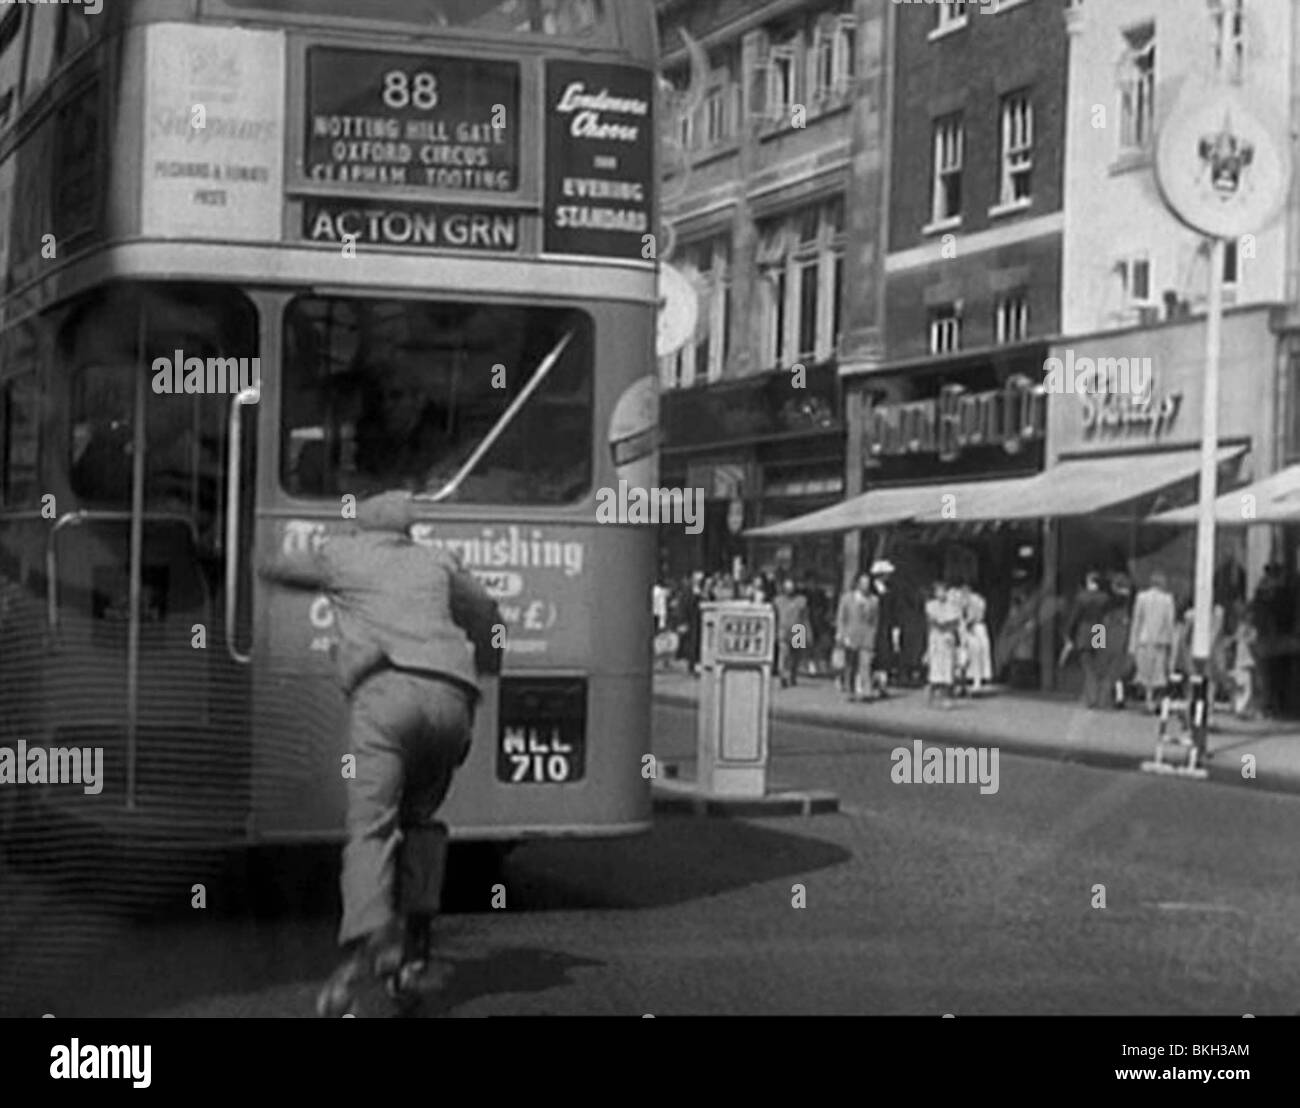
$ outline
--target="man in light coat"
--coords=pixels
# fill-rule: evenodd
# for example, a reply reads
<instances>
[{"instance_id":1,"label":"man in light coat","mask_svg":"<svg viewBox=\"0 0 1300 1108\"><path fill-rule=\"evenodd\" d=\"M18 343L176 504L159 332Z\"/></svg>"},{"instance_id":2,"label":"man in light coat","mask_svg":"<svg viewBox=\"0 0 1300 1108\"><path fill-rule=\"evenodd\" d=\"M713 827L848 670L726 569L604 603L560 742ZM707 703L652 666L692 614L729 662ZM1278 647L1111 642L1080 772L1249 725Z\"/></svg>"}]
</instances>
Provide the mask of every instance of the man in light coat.
<instances>
[{"instance_id":1,"label":"man in light coat","mask_svg":"<svg viewBox=\"0 0 1300 1108\"><path fill-rule=\"evenodd\" d=\"M860 574L853 590L845 593L841 600L837 615L837 638L845 653L846 690L849 700L874 699L872 673L873 655L879 625L880 599L871 586L871 580L867 574Z\"/></svg>"},{"instance_id":2,"label":"man in light coat","mask_svg":"<svg viewBox=\"0 0 1300 1108\"><path fill-rule=\"evenodd\" d=\"M1174 601L1167 587L1167 579L1161 571L1151 573L1149 587L1138 593L1134 606L1128 648L1136 663L1136 681L1143 686L1147 711L1154 711L1156 695L1168 686L1172 651L1177 638L1176 615Z\"/></svg>"},{"instance_id":3,"label":"man in light coat","mask_svg":"<svg viewBox=\"0 0 1300 1108\"><path fill-rule=\"evenodd\" d=\"M416 509L408 493L387 493L359 503L355 531L329 534L316 549L272 559L259 566L261 576L288 587L326 593L336 613L339 635L335 658L339 679L350 705L349 730L356 775L347 779L347 835L341 874L343 916L338 937L346 957L317 1000L319 1015L341 1015L351 1006L358 985L367 975L392 973L404 962L416 967L427 954L429 926L438 909L448 830L434 818L452 783L453 774L468 756L481 673L500 672L499 611L481 584L445 552L414 543L408 533ZM403 888L402 899L411 915L403 921L397 907L398 846L404 842L401 880L410 886L419 870L419 888Z\"/></svg>"},{"instance_id":4,"label":"man in light coat","mask_svg":"<svg viewBox=\"0 0 1300 1108\"><path fill-rule=\"evenodd\" d=\"M777 643L777 666L781 688L797 685L797 673L799 661L810 640L810 623L807 597L797 592L794 580L788 577L782 581L781 591L771 604L775 610Z\"/></svg>"}]
</instances>

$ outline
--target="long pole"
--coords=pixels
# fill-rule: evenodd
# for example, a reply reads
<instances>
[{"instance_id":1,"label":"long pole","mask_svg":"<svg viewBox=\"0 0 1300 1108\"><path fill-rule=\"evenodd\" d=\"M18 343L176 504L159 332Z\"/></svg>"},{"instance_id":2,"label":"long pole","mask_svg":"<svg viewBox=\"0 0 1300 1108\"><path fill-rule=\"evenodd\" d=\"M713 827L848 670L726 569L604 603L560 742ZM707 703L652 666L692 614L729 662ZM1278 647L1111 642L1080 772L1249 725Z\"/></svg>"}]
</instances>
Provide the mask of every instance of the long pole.
<instances>
[{"instance_id":1,"label":"long pole","mask_svg":"<svg viewBox=\"0 0 1300 1108\"><path fill-rule=\"evenodd\" d=\"M1192 734L1199 763L1204 762L1210 702L1209 665L1212 645L1213 583L1215 564L1216 524L1214 512L1217 489L1218 445L1218 402L1222 309L1222 278L1225 248L1224 240L1216 236L1211 241L1202 428L1198 526L1197 532L1193 644L1192 648L1194 671L1191 694Z\"/></svg>"}]
</instances>

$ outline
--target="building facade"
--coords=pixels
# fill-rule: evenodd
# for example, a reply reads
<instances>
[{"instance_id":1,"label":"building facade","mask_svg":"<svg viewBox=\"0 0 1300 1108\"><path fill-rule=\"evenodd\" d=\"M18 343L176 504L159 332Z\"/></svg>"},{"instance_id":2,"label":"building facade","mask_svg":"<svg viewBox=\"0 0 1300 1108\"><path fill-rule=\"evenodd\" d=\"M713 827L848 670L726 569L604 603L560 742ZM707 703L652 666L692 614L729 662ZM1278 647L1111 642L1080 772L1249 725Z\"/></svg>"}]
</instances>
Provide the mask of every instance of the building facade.
<instances>
[{"instance_id":1,"label":"building facade","mask_svg":"<svg viewBox=\"0 0 1300 1108\"><path fill-rule=\"evenodd\" d=\"M661 546L666 573L730 570L741 559L749 570L788 571L830 582L841 574L838 539L812 535L794 542L745 538L741 531L788 519L839 501L844 496L845 434L839 368L846 353L879 344L882 174L884 0L810 0L755 3L744 0L660 0L659 13L664 72L687 106L672 122L662 198L667 241L660 258L682 270L697 288L700 310L695 338L661 365L661 484L705 489L705 527L698 537L665 527ZM682 31L700 46L693 54Z\"/></svg>"},{"instance_id":2,"label":"building facade","mask_svg":"<svg viewBox=\"0 0 1300 1108\"><path fill-rule=\"evenodd\" d=\"M1052 354L1062 359L1144 363L1152 381L1147 395L1054 395L1048 469L1090 458L1125 476L1107 513L1092 519L1062 519L1053 535L1052 588L1067 596L1090 567L1128 572L1141 588L1153 569L1165 571L1181 610L1192 599L1195 527L1168 528L1146 522L1163 507L1194 502L1202 412L1210 254L1208 239L1181 223L1164 203L1156 168L1157 141L1186 87L1215 75L1285 125L1296 84L1297 34L1294 5L1282 0L1088 0L1068 6L1070 46L1062 321L1065 337ZM1225 309L1219 394L1220 489L1266 476L1297 457L1294 382L1297 294L1297 195L1294 182L1285 214L1263 229L1225 243L1222 277ZM1227 610L1248 596L1268 561L1278 559L1299 570L1297 543L1284 527L1255 526L1219 529L1216 554L1216 594ZM1161 488L1146 488L1142 479L1158 463L1179 479Z\"/></svg>"},{"instance_id":3,"label":"building facade","mask_svg":"<svg viewBox=\"0 0 1300 1108\"><path fill-rule=\"evenodd\" d=\"M967 484L1031 475L1043 468L1047 410L1039 392L1050 341L1060 332L1067 36L1061 6L1054 0L1004 0L999 4L891 5L888 61L888 165L883 340L875 356L846 363L847 496L909 488L915 493L900 514L925 515ZM1012 609L1038 586L1043 570L1043 527L1036 521L1001 524L964 521L960 512L918 525L880 515L868 496L856 526L844 538L846 577L881 554L894 562L911 607L919 611L932 580L966 581L986 595L995 636ZM918 419L957 429L958 450L940 434L889 434L890 425ZM1016 657L1017 681L1037 683L1037 650ZM924 627L918 622L904 642L904 656L922 654ZM1012 646L999 647L999 670L1011 669Z\"/></svg>"}]
</instances>

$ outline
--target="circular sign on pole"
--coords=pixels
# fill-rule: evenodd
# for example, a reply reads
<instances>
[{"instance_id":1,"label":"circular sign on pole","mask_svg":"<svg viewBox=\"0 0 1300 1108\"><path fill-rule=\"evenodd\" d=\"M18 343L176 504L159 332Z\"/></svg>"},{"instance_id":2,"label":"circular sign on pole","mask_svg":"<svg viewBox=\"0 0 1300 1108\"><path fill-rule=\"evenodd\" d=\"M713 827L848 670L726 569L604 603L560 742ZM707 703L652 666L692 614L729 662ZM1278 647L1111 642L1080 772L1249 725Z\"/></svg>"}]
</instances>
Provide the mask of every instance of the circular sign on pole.
<instances>
[{"instance_id":1,"label":"circular sign on pole","mask_svg":"<svg viewBox=\"0 0 1300 1108\"><path fill-rule=\"evenodd\" d=\"M695 333L699 316L697 291L690 281L677 269L669 264L660 262L658 283L659 303L657 338L657 357L665 357L674 354L684 346Z\"/></svg>"},{"instance_id":2,"label":"circular sign on pole","mask_svg":"<svg viewBox=\"0 0 1300 1108\"><path fill-rule=\"evenodd\" d=\"M1276 216L1284 204L1290 185L1291 165L1286 149L1285 130L1263 109L1246 101L1239 89L1229 85L1189 81L1159 136L1156 158L1156 174L1166 202L1178 217L1200 233L1219 238L1233 238L1262 228Z\"/></svg>"}]
</instances>

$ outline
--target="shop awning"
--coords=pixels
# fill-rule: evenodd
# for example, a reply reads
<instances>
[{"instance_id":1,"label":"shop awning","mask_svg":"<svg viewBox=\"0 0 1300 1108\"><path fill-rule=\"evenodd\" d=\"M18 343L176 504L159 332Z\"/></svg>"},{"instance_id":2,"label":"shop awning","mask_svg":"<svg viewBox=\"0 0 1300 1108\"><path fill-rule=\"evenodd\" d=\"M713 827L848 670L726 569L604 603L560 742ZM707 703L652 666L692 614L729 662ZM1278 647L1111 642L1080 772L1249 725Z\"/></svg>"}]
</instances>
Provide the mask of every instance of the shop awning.
<instances>
[{"instance_id":1,"label":"shop awning","mask_svg":"<svg viewBox=\"0 0 1300 1108\"><path fill-rule=\"evenodd\" d=\"M933 506L914 517L917 523L1010 521L1021 519L1056 518L1089 515L1117 504L1142 497L1198 474L1200 463L1199 448L1177 451L1066 460L1032 477L948 485L938 490L956 497L948 506ZM1241 454L1244 446L1221 447L1217 457L1220 464Z\"/></svg>"},{"instance_id":2,"label":"shop awning","mask_svg":"<svg viewBox=\"0 0 1300 1108\"><path fill-rule=\"evenodd\" d=\"M781 538L848 531L912 521L919 523L981 522L1086 516L1198 475L1200 462L1199 448L1185 450L1066 460L1035 476L975 482L937 482L924 485L873 490L844 502L792 520L744 532L749 538ZM1220 465L1244 452L1245 446L1220 447L1218 458ZM1292 478L1294 517L1300 522L1300 475ZM1231 495L1234 515L1240 521L1240 492ZM1156 520L1169 523L1177 513L1165 513ZM943 500L948 494L956 497L955 503ZM1261 518L1265 500L1259 497Z\"/></svg>"},{"instance_id":3,"label":"shop awning","mask_svg":"<svg viewBox=\"0 0 1300 1108\"><path fill-rule=\"evenodd\" d=\"M1243 527L1254 523L1279 524L1300 522L1300 465L1293 465L1275 474L1233 491L1220 495L1215 502L1215 517L1218 525ZM1174 525L1196 525L1199 507L1194 505L1158 514L1150 519L1152 523Z\"/></svg>"},{"instance_id":4,"label":"shop awning","mask_svg":"<svg viewBox=\"0 0 1300 1108\"><path fill-rule=\"evenodd\" d=\"M873 490L837 504L794 519L746 531L745 538L781 538L850 531L873 527L886 526L907 520L933 506L941 490L938 485L929 485Z\"/></svg>"}]
</instances>

